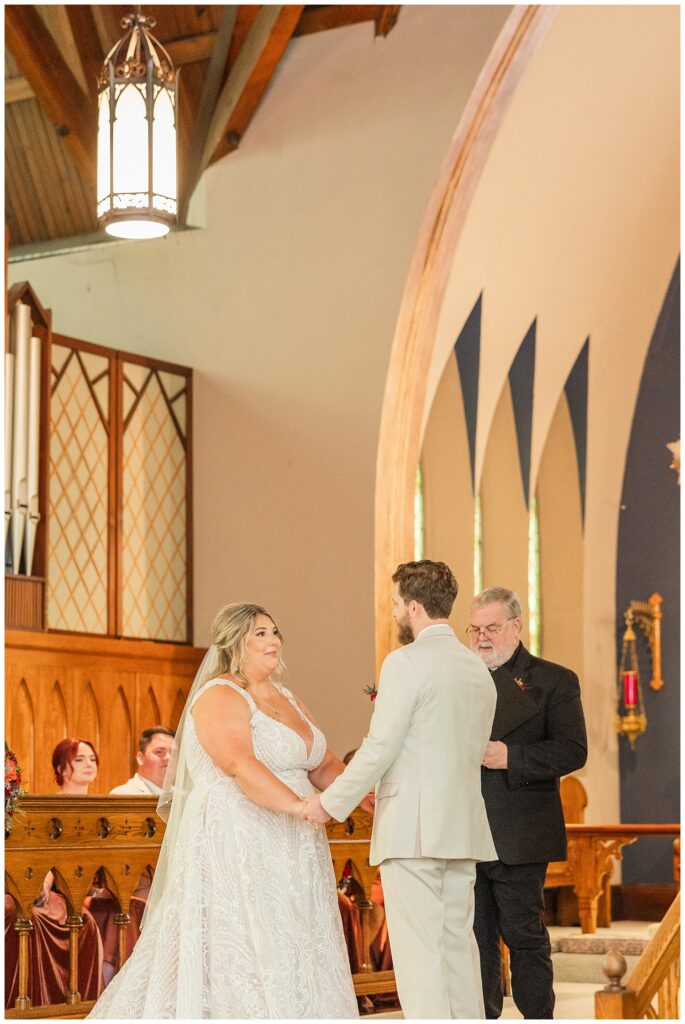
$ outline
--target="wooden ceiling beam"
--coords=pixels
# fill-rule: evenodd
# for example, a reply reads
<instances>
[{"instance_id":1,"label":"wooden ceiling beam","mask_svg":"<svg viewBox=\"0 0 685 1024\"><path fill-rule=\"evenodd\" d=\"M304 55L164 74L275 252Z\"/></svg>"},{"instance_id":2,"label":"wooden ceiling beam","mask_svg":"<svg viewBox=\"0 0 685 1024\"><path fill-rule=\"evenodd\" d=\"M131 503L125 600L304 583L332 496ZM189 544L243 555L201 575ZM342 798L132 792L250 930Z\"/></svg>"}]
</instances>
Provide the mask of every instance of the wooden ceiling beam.
<instances>
[{"instance_id":1,"label":"wooden ceiling beam","mask_svg":"<svg viewBox=\"0 0 685 1024\"><path fill-rule=\"evenodd\" d=\"M34 98L35 94L28 82L23 76L16 76L5 80L5 89L4 100L6 104L23 101L24 100Z\"/></svg>"},{"instance_id":2,"label":"wooden ceiling beam","mask_svg":"<svg viewBox=\"0 0 685 1024\"><path fill-rule=\"evenodd\" d=\"M200 169L200 175L205 168L236 148L245 132L282 57L298 22L304 5L262 5L246 38L219 97L208 132Z\"/></svg>"},{"instance_id":3,"label":"wooden ceiling beam","mask_svg":"<svg viewBox=\"0 0 685 1024\"><path fill-rule=\"evenodd\" d=\"M376 35L387 35L396 22L400 7L396 5L333 5L326 7L309 9L305 8L292 35L299 36L370 21L375 23ZM162 42L176 68L210 59L217 36L217 31L207 31ZM245 37L259 10L259 5L239 5L237 22L229 56L229 66L234 63ZM22 76L15 76L5 81L5 104L20 101L35 95L28 81ZM70 12L83 11L82 7L70 4L66 11ZM120 28L111 39L111 46L124 33ZM90 7L93 28L97 24ZM84 66L86 77L93 73ZM94 70L94 62L91 56L90 67ZM111 21L118 24L116 16L112 16ZM98 60L104 60L104 50Z\"/></svg>"},{"instance_id":4,"label":"wooden ceiling beam","mask_svg":"<svg viewBox=\"0 0 685 1024\"><path fill-rule=\"evenodd\" d=\"M97 121L95 104L83 93L41 17L34 5L6 5L5 10L5 41L19 69L30 85L39 103L62 137L84 179L94 183L96 174L95 142Z\"/></svg>"},{"instance_id":5,"label":"wooden ceiling beam","mask_svg":"<svg viewBox=\"0 0 685 1024\"><path fill-rule=\"evenodd\" d=\"M97 82L104 60L104 56L91 6L87 4L66 5L65 8L80 60L89 95L94 98L97 96Z\"/></svg>"},{"instance_id":6,"label":"wooden ceiling beam","mask_svg":"<svg viewBox=\"0 0 685 1024\"><path fill-rule=\"evenodd\" d=\"M383 9L382 5L352 5L333 4L324 6L306 7L301 16L294 35L299 36L375 20L379 17Z\"/></svg>"},{"instance_id":7,"label":"wooden ceiling beam","mask_svg":"<svg viewBox=\"0 0 685 1024\"><path fill-rule=\"evenodd\" d=\"M375 19L375 36L386 37L396 24L398 19L401 5L383 5Z\"/></svg>"},{"instance_id":8,"label":"wooden ceiling beam","mask_svg":"<svg viewBox=\"0 0 685 1024\"><path fill-rule=\"evenodd\" d=\"M207 139L207 135L215 107L221 90L238 14L238 5L225 5L222 12L222 18L217 33L195 120L192 138L188 155L182 166L181 183L181 197L179 205L179 224L185 225L189 203L201 173L201 163Z\"/></svg>"},{"instance_id":9,"label":"wooden ceiling beam","mask_svg":"<svg viewBox=\"0 0 685 1024\"><path fill-rule=\"evenodd\" d=\"M180 67L187 64L203 61L210 59L217 37L217 32L211 31L170 40L166 42L160 41L169 54L175 67Z\"/></svg>"}]
</instances>

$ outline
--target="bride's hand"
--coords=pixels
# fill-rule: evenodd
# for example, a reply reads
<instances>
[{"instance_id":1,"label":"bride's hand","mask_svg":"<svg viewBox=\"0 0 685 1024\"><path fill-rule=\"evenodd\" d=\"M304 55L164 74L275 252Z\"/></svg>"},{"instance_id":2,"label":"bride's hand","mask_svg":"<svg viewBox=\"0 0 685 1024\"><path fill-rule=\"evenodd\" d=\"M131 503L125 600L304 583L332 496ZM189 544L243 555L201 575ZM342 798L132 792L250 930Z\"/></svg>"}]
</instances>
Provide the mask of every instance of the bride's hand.
<instances>
[{"instance_id":1,"label":"bride's hand","mask_svg":"<svg viewBox=\"0 0 685 1024\"><path fill-rule=\"evenodd\" d=\"M306 800L301 797L297 797L294 802L290 813L295 817L304 821L304 817L306 805Z\"/></svg>"}]
</instances>

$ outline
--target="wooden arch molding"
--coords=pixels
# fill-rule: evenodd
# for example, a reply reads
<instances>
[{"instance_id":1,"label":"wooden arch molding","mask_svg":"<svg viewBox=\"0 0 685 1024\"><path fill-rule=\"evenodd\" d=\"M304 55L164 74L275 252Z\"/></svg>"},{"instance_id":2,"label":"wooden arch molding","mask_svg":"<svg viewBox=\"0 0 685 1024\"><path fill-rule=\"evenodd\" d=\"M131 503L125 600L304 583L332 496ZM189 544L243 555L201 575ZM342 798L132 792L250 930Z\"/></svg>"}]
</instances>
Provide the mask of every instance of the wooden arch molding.
<instances>
[{"instance_id":1,"label":"wooden arch molding","mask_svg":"<svg viewBox=\"0 0 685 1024\"><path fill-rule=\"evenodd\" d=\"M375 513L375 607L377 667L395 644L389 580L397 565L412 558L415 475L420 456L423 415L427 394L427 380L443 298L463 226L488 155L521 78L556 15L558 5L523 5L513 8L483 68L460 121L425 214L406 281L392 347L382 409L376 472Z\"/></svg>"}]
</instances>

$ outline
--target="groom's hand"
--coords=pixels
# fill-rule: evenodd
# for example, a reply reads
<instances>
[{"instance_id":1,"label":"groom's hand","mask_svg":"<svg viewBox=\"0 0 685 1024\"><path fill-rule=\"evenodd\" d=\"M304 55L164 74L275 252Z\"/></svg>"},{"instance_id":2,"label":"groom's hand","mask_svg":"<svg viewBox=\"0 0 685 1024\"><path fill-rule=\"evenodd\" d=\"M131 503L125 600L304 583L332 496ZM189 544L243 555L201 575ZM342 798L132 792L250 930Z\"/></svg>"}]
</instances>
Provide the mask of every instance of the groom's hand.
<instances>
[{"instance_id":1,"label":"groom's hand","mask_svg":"<svg viewBox=\"0 0 685 1024\"><path fill-rule=\"evenodd\" d=\"M325 824L330 820L330 816L325 810L321 804L320 798L317 794L309 797L305 800L305 807L303 813L303 817L313 823L321 825Z\"/></svg>"}]
</instances>

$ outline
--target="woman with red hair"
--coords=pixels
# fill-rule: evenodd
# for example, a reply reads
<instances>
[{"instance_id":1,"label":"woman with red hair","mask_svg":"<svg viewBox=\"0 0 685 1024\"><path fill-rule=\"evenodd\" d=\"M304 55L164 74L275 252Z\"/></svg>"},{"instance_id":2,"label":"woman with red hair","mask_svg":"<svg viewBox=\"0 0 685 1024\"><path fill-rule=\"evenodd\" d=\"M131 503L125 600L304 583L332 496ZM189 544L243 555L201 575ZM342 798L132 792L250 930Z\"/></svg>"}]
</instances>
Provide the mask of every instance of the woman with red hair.
<instances>
[{"instance_id":1,"label":"woman with red hair","mask_svg":"<svg viewBox=\"0 0 685 1024\"><path fill-rule=\"evenodd\" d=\"M55 747L52 757L52 763L56 782L63 794L68 795L87 795L89 785L95 781L99 765L99 757L92 743L86 739L69 737L62 740Z\"/></svg>"}]
</instances>

